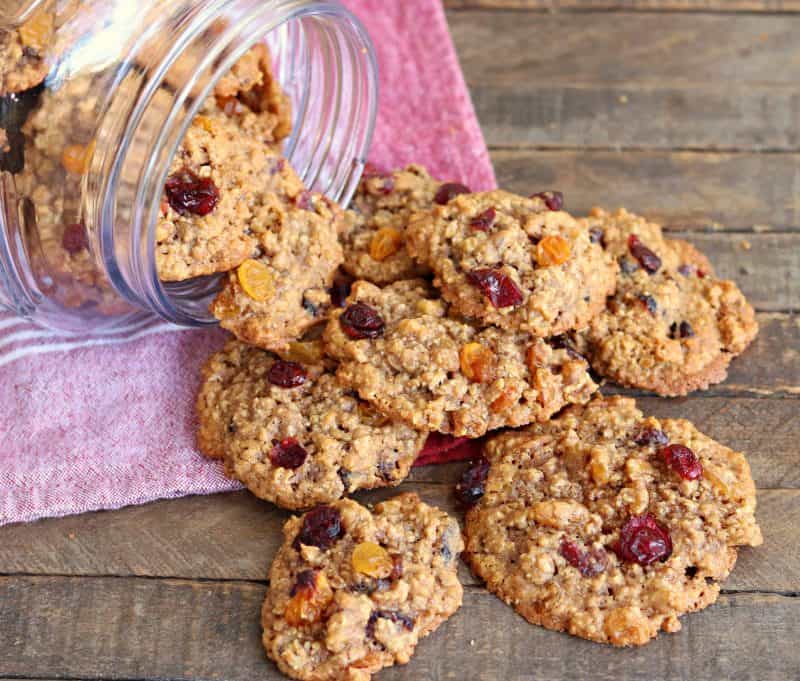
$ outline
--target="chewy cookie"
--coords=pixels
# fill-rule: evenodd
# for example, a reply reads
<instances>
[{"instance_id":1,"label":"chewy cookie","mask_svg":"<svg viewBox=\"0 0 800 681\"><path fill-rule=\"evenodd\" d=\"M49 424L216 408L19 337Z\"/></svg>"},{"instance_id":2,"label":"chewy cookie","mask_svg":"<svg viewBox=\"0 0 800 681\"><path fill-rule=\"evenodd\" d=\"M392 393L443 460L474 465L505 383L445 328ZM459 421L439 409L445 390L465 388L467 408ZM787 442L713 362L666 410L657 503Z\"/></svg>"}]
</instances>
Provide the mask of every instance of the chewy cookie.
<instances>
[{"instance_id":1,"label":"chewy cookie","mask_svg":"<svg viewBox=\"0 0 800 681\"><path fill-rule=\"evenodd\" d=\"M616 268L598 245L591 242L588 230L564 211L552 209L561 207L551 196L527 198L501 191L472 194L461 194L425 213L416 214L408 227L408 249L412 256L431 267L436 276L435 285L441 288L442 295L459 314L508 329L525 331L543 338L582 327L604 307L606 297L614 291Z\"/></svg>"},{"instance_id":2,"label":"chewy cookie","mask_svg":"<svg viewBox=\"0 0 800 681\"><path fill-rule=\"evenodd\" d=\"M555 420L493 438L485 448L486 459L467 473L459 492L467 501L483 496L467 514L465 555L476 574L486 581L488 588L533 623L581 637L618 646L643 645L661 630L673 632L681 628L678 616L707 607L717 599L721 585L734 566L738 545L759 545L763 538L754 518L756 491L745 456L713 441L685 420L645 418L630 397L597 398L586 406L570 408Z\"/></svg>"},{"instance_id":3,"label":"chewy cookie","mask_svg":"<svg viewBox=\"0 0 800 681\"><path fill-rule=\"evenodd\" d=\"M622 209L612 214L596 208L584 223L620 266L616 294L609 300L605 311L592 320L586 333L590 361L597 372L623 385L648 389L663 395L682 395L724 380L731 360L746 349L759 332L754 311L734 282L717 279L707 259L687 242L665 239L659 226Z\"/></svg>"},{"instance_id":4,"label":"chewy cookie","mask_svg":"<svg viewBox=\"0 0 800 681\"><path fill-rule=\"evenodd\" d=\"M491 328L480 330L465 322L445 317L446 306L423 280L407 280L381 289L367 282L355 282L345 308L333 311L324 334L326 351L342 363L336 375L342 383L355 390L389 417L401 419L416 428L469 437L479 437L489 430L507 426L516 427L538 420L545 420L567 404L587 402L597 388L589 376L587 363L567 350L553 347L543 340L516 332Z\"/></svg>"},{"instance_id":5,"label":"chewy cookie","mask_svg":"<svg viewBox=\"0 0 800 681\"><path fill-rule=\"evenodd\" d=\"M200 425L198 441L201 451L213 457L224 457L226 474L242 482L257 496L286 508L297 509L335 500L356 490L397 485L407 476L417 454L424 445L426 433L416 431L401 423L389 421L368 404L341 387L323 365L282 360L273 354L233 340L208 360L203 370L203 383L196 403Z\"/></svg>"},{"instance_id":6,"label":"chewy cookie","mask_svg":"<svg viewBox=\"0 0 800 681\"><path fill-rule=\"evenodd\" d=\"M274 196L265 202L258 222L251 227L257 246L256 252L235 270L229 273L221 291L211 305L211 311L220 321L220 325L244 341L268 349L281 351L313 325L323 321L330 305L329 289L342 259L342 251L338 237L343 211L325 197L305 192L291 205Z\"/></svg>"},{"instance_id":7,"label":"chewy cookie","mask_svg":"<svg viewBox=\"0 0 800 681\"><path fill-rule=\"evenodd\" d=\"M382 285L429 274L429 269L413 261L405 247L407 225L414 211L431 209L441 184L430 176L422 166L410 165L406 168L385 173L367 165L352 204L354 225L346 236L343 244L345 256L344 267L353 277Z\"/></svg>"},{"instance_id":8,"label":"chewy cookie","mask_svg":"<svg viewBox=\"0 0 800 681\"><path fill-rule=\"evenodd\" d=\"M457 559L463 545L457 522L438 509L423 503L416 494L402 494L375 506L373 512L351 500L343 500L329 506L321 506L302 517L292 517L284 527L285 540L271 567L267 594L262 610L263 643L267 653L285 675L305 681L335 680L366 681L383 667L408 663L420 639L434 631L461 606L463 590L457 576Z\"/></svg>"}]
</instances>

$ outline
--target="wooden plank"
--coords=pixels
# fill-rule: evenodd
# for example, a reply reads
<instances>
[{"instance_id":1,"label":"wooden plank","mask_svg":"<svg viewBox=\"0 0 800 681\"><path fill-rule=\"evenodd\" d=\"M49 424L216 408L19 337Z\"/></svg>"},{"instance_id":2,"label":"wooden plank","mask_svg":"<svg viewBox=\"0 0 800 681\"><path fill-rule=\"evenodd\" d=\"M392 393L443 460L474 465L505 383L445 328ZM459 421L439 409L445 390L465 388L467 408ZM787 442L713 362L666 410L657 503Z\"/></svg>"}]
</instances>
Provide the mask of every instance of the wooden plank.
<instances>
[{"instance_id":1,"label":"wooden plank","mask_svg":"<svg viewBox=\"0 0 800 681\"><path fill-rule=\"evenodd\" d=\"M781 230L800 230L800 154L704 153L660 151L631 151L507 150L496 149L491 152L500 187L526 195L547 187L558 187L565 193L568 209L575 214L585 214L593 205L622 206L644 213L674 229L701 230L713 228L724 230L776 229Z\"/></svg>"},{"instance_id":2,"label":"wooden plank","mask_svg":"<svg viewBox=\"0 0 800 681\"><path fill-rule=\"evenodd\" d=\"M546 11L575 10L592 11L604 10L647 11L736 12L800 12L800 0L444 0L445 6L450 9L520 9Z\"/></svg>"},{"instance_id":3,"label":"wooden plank","mask_svg":"<svg viewBox=\"0 0 800 681\"><path fill-rule=\"evenodd\" d=\"M282 678L261 649L258 615L264 589L258 584L206 583L166 580L65 578L0 578L0 616L5 634L0 640L0 671L11 677L41 676L93 679L254 679L276 681ZM722 596L714 607L685 618L683 632L662 636L645 648L624 652L528 625L498 600L482 589L468 588L463 608L422 644L409 666L382 672L381 680L458 678L515 681L561 678L587 678L629 681L665 678L786 680L795 677L800 667L800 654L796 644L800 631L800 599L780 595L744 594Z\"/></svg>"},{"instance_id":4,"label":"wooden plank","mask_svg":"<svg viewBox=\"0 0 800 681\"><path fill-rule=\"evenodd\" d=\"M287 514L242 492L210 497L197 497L161 502L112 512L88 515L0 529L0 574L37 575L107 575L227 580L265 581L270 563L282 540L281 529ZM796 490L762 490L759 495L758 517L767 542L762 548L741 550L741 562L726 584L726 589L777 592L800 591L800 548L796 541L796 528L800 523L800 493ZM408 483L402 489L419 491L424 498L460 518L461 514L452 497L452 485L463 465L447 466L447 484ZM383 491L376 494L359 495L360 500L373 500L393 495L396 491ZM461 579L466 584L476 584L476 579L461 565Z\"/></svg>"},{"instance_id":5,"label":"wooden plank","mask_svg":"<svg viewBox=\"0 0 800 681\"><path fill-rule=\"evenodd\" d=\"M800 77L800 43L794 39L800 29L800 16L659 14L576 14L568 16L497 11L453 13L450 18L451 29L484 132L490 145L583 148L798 150L800 146L800 102L795 85Z\"/></svg>"}]
</instances>

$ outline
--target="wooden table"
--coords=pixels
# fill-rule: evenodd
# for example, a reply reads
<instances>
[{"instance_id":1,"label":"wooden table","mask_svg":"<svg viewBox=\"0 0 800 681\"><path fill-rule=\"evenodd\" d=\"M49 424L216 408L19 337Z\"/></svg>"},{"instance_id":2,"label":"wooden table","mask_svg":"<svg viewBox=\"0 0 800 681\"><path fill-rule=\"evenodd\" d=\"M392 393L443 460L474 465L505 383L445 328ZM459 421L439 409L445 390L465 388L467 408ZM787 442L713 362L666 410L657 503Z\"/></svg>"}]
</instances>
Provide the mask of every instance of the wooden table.
<instances>
[{"instance_id":1,"label":"wooden table","mask_svg":"<svg viewBox=\"0 0 800 681\"><path fill-rule=\"evenodd\" d=\"M686 399L664 400L642 396L642 408L660 416L686 416L708 434L748 453L760 492L758 516L767 541L757 550L745 549L716 606L684 619L684 629L637 650L615 650L528 625L478 585L465 568L460 572L466 587L464 609L420 646L411 665L382 672L380 679L516 681L558 679L800 679L800 365L800 0L449 0L451 25L502 186L527 194L550 187L564 190L570 211L581 214L595 204L623 205L663 220L668 229L699 244L723 275L735 278L758 310L762 331L754 347L733 365L728 382ZM267 572L286 514L243 493L156 503L141 507L0 529L0 679L280 679L260 648L258 617ZM453 510L450 489L460 465L417 470L405 487L418 490L425 499Z\"/></svg>"}]
</instances>

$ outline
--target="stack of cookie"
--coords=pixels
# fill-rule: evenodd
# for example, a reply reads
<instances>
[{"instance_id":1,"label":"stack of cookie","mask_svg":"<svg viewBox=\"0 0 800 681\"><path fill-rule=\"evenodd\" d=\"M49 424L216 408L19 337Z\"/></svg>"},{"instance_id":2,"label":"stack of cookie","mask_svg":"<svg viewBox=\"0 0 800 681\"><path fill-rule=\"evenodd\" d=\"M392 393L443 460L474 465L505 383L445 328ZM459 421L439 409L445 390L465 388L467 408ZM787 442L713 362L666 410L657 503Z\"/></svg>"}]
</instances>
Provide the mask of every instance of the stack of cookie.
<instances>
[{"instance_id":1,"label":"stack of cookie","mask_svg":"<svg viewBox=\"0 0 800 681\"><path fill-rule=\"evenodd\" d=\"M576 219L565 212L558 191L523 197L500 191L472 193L462 185L437 181L418 165L389 173L368 166L350 211L341 211L319 199L300 209L312 224L325 204L340 258L315 258L309 249L277 248L259 257L266 268L263 300L254 299L249 260L232 272L212 309L227 311L222 322L238 336L206 363L198 402L200 448L261 498L293 510L314 508L285 526L285 542L273 564L262 619L266 651L285 674L300 679L366 679L384 665L406 662L417 642L457 609L462 601L453 560L463 545L455 522L412 495L401 495L370 510L340 498L362 489L396 485L405 478L428 436L487 438L483 455L464 472L456 490L466 512L465 559L488 588L534 623L612 645L641 645L663 631L678 631L680 615L712 604L736 560L736 547L762 542L755 518L755 489L745 457L704 436L686 421L646 418L630 398L599 396L597 377L674 396L724 379L728 363L757 335L754 313L734 283L717 279L705 257L685 242L666 239L658 226L623 210ZM296 264L299 252L328 290L309 294ZM279 219L301 241L311 228ZM277 287L295 287L290 299L282 299ZM420 570L413 578L400 564Z\"/></svg>"}]
</instances>

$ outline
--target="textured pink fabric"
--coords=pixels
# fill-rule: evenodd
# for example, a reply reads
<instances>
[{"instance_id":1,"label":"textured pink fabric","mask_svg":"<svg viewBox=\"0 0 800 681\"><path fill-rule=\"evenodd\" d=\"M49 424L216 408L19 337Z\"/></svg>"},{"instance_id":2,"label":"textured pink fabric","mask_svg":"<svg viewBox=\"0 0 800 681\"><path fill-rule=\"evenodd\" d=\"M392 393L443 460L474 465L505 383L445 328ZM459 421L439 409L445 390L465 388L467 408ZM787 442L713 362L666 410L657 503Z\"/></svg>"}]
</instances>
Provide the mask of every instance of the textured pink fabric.
<instances>
[{"instance_id":1,"label":"textured pink fabric","mask_svg":"<svg viewBox=\"0 0 800 681\"><path fill-rule=\"evenodd\" d=\"M237 489L237 485L225 479L217 463L203 459L194 448L194 401L202 360L222 345L222 332L174 331L157 333L162 327L140 329L137 339L120 344L113 339L93 340L91 346L53 337L47 339L47 353L27 354L32 338L41 341L40 332L0 314L0 524L146 502L156 499ZM345 4L361 17L376 44L382 75L381 110L371 159L379 165L393 167L410 162L421 162L442 178L463 181L477 190L495 185L489 157L455 55L440 0L345 0Z\"/></svg>"}]
</instances>

